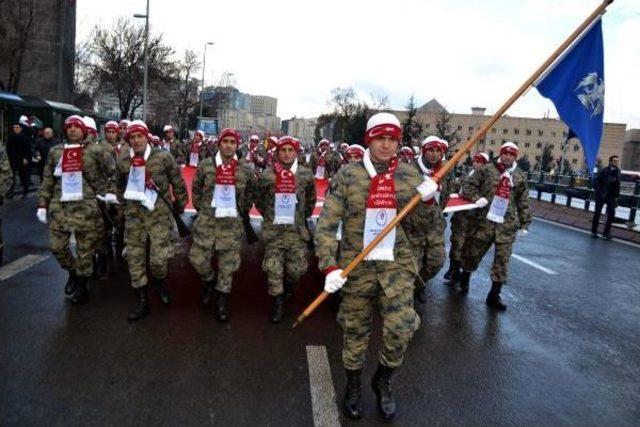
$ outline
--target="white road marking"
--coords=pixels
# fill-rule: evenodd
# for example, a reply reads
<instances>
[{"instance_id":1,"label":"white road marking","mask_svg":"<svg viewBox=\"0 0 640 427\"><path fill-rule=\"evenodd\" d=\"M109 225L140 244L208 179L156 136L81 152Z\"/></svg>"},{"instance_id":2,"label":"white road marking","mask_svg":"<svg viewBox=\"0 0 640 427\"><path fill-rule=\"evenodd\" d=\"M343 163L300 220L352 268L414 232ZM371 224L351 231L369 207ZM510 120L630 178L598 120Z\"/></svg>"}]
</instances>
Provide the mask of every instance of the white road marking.
<instances>
[{"instance_id":1,"label":"white road marking","mask_svg":"<svg viewBox=\"0 0 640 427\"><path fill-rule=\"evenodd\" d=\"M558 275L558 273L539 264L533 261L521 256L514 253L511 256L539 270L551 275Z\"/></svg>"},{"instance_id":2,"label":"white road marking","mask_svg":"<svg viewBox=\"0 0 640 427\"><path fill-rule=\"evenodd\" d=\"M340 426L338 411L335 400L336 396L325 346L307 346L306 348L309 372L309 376L314 426L317 427L327 427Z\"/></svg>"},{"instance_id":3,"label":"white road marking","mask_svg":"<svg viewBox=\"0 0 640 427\"><path fill-rule=\"evenodd\" d=\"M32 255L30 254L17 259L10 263L0 269L0 281L6 280L23 271L28 269L37 264L49 258L52 255Z\"/></svg>"},{"instance_id":4,"label":"white road marking","mask_svg":"<svg viewBox=\"0 0 640 427\"><path fill-rule=\"evenodd\" d=\"M545 223L559 227L575 231L584 234L591 235L591 232L583 229L568 225L559 223L541 218L534 218L535 221L539 221ZM614 237L611 241L612 241L629 246L636 248L640 248L640 244L623 240Z\"/></svg>"}]
</instances>

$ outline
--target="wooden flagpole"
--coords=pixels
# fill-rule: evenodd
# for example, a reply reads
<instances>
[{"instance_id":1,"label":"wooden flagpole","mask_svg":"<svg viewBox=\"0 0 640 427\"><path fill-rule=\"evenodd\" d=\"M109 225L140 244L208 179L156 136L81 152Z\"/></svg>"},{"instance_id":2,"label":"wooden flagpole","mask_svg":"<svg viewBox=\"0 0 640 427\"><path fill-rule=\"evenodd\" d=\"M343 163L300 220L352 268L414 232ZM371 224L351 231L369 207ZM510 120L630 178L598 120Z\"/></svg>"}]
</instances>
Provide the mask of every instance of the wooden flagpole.
<instances>
[{"instance_id":1,"label":"wooden flagpole","mask_svg":"<svg viewBox=\"0 0 640 427\"><path fill-rule=\"evenodd\" d=\"M526 92L529 88L582 33L595 19L599 17L614 0L604 0L583 22L512 95L482 126L444 166L434 175L433 180L438 182L451 171L466 153L470 151L477 142L509 108L516 100ZM383 239L389 232L399 224L402 220L421 200L420 194L416 194L410 201L366 248L348 264L341 274L341 277L346 278ZM292 325L293 329L305 320L330 294L324 290L304 311Z\"/></svg>"}]
</instances>

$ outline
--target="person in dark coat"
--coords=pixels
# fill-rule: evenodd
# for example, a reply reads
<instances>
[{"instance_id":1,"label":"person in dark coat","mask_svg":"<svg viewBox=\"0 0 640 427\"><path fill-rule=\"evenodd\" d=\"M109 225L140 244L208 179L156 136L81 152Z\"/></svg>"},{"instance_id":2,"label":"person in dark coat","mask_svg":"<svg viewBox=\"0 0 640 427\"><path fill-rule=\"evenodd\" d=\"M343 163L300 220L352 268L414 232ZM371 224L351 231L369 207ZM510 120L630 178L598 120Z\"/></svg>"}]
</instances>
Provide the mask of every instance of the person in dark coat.
<instances>
[{"instance_id":1,"label":"person in dark coat","mask_svg":"<svg viewBox=\"0 0 640 427\"><path fill-rule=\"evenodd\" d=\"M37 173L40 178L40 181L42 181L44 166L48 158L49 152L52 147L60 143L60 141L54 138L54 134L52 128L48 127L43 129L43 134L41 137L37 138L34 144L34 156L38 161L36 165L37 169Z\"/></svg>"},{"instance_id":2,"label":"person in dark coat","mask_svg":"<svg viewBox=\"0 0 640 427\"><path fill-rule=\"evenodd\" d=\"M12 198L16 182L16 175L18 175L23 189L23 199L27 196L30 180L30 168L32 155L31 148L31 141L29 137L29 133L28 124L21 121L13 125L13 134L9 136L7 143L7 153L11 167L13 176L13 181L7 197Z\"/></svg>"},{"instance_id":3,"label":"person in dark coat","mask_svg":"<svg viewBox=\"0 0 640 427\"><path fill-rule=\"evenodd\" d=\"M606 211L607 217L602 236L611 240L610 232L612 223L615 216L615 209L617 205L617 198L620 193L620 187L621 175L619 167L619 157L614 155L609 158L609 165L601 169L597 174L594 180L595 210L592 222L592 237L597 238L598 236L597 232L602 208L606 203Z\"/></svg>"}]
</instances>

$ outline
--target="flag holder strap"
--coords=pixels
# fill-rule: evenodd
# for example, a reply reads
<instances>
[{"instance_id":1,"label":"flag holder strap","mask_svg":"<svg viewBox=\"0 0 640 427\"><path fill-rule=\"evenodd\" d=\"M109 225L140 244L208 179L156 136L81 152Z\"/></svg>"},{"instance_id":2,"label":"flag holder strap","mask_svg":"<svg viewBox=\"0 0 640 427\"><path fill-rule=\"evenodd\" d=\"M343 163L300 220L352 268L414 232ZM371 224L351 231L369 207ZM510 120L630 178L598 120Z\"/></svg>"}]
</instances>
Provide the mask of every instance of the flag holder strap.
<instances>
[{"instance_id":1,"label":"flag holder strap","mask_svg":"<svg viewBox=\"0 0 640 427\"><path fill-rule=\"evenodd\" d=\"M531 86L557 59L591 24L594 20L598 18L614 0L604 0L547 59L514 93L475 133L471 139L465 143L443 167L434 175L433 180L438 182L451 171L466 153L470 151L480 138L484 136L491 127L499 120L512 104L526 92ZM421 200L420 194L416 194L410 201L361 253L354 258L341 273L341 277L346 278L383 239L393 229L406 217ZM298 317L291 327L294 328L303 322L330 294L324 290Z\"/></svg>"}]
</instances>

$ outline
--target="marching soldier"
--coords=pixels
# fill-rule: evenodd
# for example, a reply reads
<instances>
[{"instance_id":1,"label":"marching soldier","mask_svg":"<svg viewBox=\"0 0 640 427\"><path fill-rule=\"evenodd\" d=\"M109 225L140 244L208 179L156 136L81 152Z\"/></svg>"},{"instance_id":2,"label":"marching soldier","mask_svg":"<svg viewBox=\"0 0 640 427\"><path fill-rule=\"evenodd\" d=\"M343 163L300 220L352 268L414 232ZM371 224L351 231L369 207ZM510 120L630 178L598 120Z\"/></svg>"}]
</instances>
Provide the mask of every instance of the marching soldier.
<instances>
[{"instance_id":1,"label":"marching soldier","mask_svg":"<svg viewBox=\"0 0 640 427\"><path fill-rule=\"evenodd\" d=\"M399 153L399 159L404 162L409 164L413 163L414 159L414 154L412 148L407 146L404 146L400 148Z\"/></svg>"},{"instance_id":2,"label":"marching soldier","mask_svg":"<svg viewBox=\"0 0 640 427\"><path fill-rule=\"evenodd\" d=\"M53 147L45 167L42 185L39 191L37 217L42 224L47 224L47 214L50 214L49 231L53 254L62 268L68 271L69 276L64 292L71 297L71 303L78 304L88 300L87 282L92 273L92 259L98 242L101 238L99 228L101 221L97 203L99 198L108 204L117 202L110 183L106 178L108 174L103 151L95 144L89 143L87 138L88 132L82 117L74 115L65 120L64 125L65 143ZM70 249L70 234L74 234L76 242L76 258L72 256Z\"/></svg>"},{"instance_id":3,"label":"marching soldier","mask_svg":"<svg viewBox=\"0 0 640 427\"><path fill-rule=\"evenodd\" d=\"M517 166L518 147L512 142L507 142L501 146L499 159L482 167L465 181L462 191L466 198L475 202L480 208L474 211L473 220L470 225L471 234L465 240L462 252L462 272L460 278L460 288L463 295L468 291L471 273L476 270L483 257L492 245L496 247L491 273L492 287L486 299L487 305L498 310L505 310L506 306L501 300L500 295L501 289L508 277L508 267L512 249L516 236L525 237L528 233L527 229L532 219L529 207L529 198L526 177Z\"/></svg>"},{"instance_id":4,"label":"marching soldier","mask_svg":"<svg viewBox=\"0 0 640 427\"><path fill-rule=\"evenodd\" d=\"M339 155L330 149L330 144L328 140L324 139L318 143L318 148L316 152L312 153L310 161L310 167L314 174L315 179L329 179L337 172L341 165L341 160Z\"/></svg>"},{"instance_id":5,"label":"marching soldier","mask_svg":"<svg viewBox=\"0 0 640 427\"><path fill-rule=\"evenodd\" d=\"M469 211L461 211L453 214L450 223L450 242L451 244L449 252L449 270L444 274L444 279L450 281L456 281L460 275L460 265L463 245L466 238L469 234L469 226L475 212ZM478 152L472 159L472 168L467 177L461 177L459 183L452 183L451 192L458 192L461 197L464 197L461 191L465 179L472 176L478 169L489 162L489 156L483 152Z\"/></svg>"},{"instance_id":6,"label":"marching soldier","mask_svg":"<svg viewBox=\"0 0 640 427\"><path fill-rule=\"evenodd\" d=\"M184 155L185 151L184 145L175 137L175 130L172 125L165 125L163 128L163 139L161 145L162 150L170 152L174 157L178 165L182 165L186 164Z\"/></svg>"},{"instance_id":7,"label":"marching soldier","mask_svg":"<svg viewBox=\"0 0 640 427\"><path fill-rule=\"evenodd\" d=\"M416 258L420 267L420 273L416 280L415 298L419 303L426 303L425 284L438 273L444 264L445 256L445 249L444 236L446 225L443 213L448 197L448 182L446 178L439 183L437 195L427 203L427 210L431 218L424 243L416 243ZM448 148L447 142L435 136L428 136L421 142L422 152L415 163L417 170L422 174L423 178L432 178L442 166L442 159Z\"/></svg>"},{"instance_id":8,"label":"marching soldier","mask_svg":"<svg viewBox=\"0 0 640 427\"><path fill-rule=\"evenodd\" d=\"M260 144L260 140L258 135L253 134L250 138L247 144L242 145L242 155L244 160L251 169L255 171L262 169L265 165L265 154L264 147Z\"/></svg>"},{"instance_id":9,"label":"marching soldier","mask_svg":"<svg viewBox=\"0 0 640 427\"><path fill-rule=\"evenodd\" d=\"M361 373L373 324L373 309L378 305L383 321L383 341L378 368L372 380L372 386L377 398L378 411L385 420L392 420L395 414L395 400L391 388L392 372L402 364L406 349L420 323L413 301L414 277L417 272L411 241L419 237L419 233L430 226L431 217L424 202L419 204L413 214L409 215L372 250L362 263L352 271L347 279L341 278L342 269L363 250L413 197L417 189L424 201L432 199L438 186L429 178L423 180L415 168L398 161L396 153L402 132L398 119L390 113L378 113L369 119L364 141L369 145L362 162L346 165L335 175L316 229L315 240L320 269L326 274L324 290L332 294L340 289L343 297L337 318L343 330L343 347L342 358L347 377L347 386L342 408L348 417L358 419L362 416ZM342 240L338 242L334 236L341 220L343 224Z\"/></svg>"},{"instance_id":10,"label":"marching soldier","mask_svg":"<svg viewBox=\"0 0 640 427\"><path fill-rule=\"evenodd\" d=\"M108 275L108 259L113 254L112 243L113 221L104 202L99 199L98 204L99 215L101 219L98 225L99 233L100 237L97 242L96 253L93 263L94 269L94 276L101 279L106 279ZM106 167L104 170L105 174L103 178L111 183L114 178L115 170L115 150L109 143L99 141L95 120L89 116L85 116L83 120L88 131L87 142L96 145L100 150L103 156L103 160Z\"/></svg>"},{"instance_id":11,"label":"marching soldier","mask_svg":"<svg viewBox=\"0 0 640 427\"><path fill-rule=\"evenodd\" d=\"M120 119L118 126L119 126L119 130L118 141L122 142L126 142L125 139L126 130L130 122L130 121L126 119L122 119L121 121Z\"/></svg>"},{"instance_id":12,"label":"marching soldier","mask_svg":"<svg viewBox=\"0 0 640 427\"><path fill-rule=\"evenodd\" d=\"M363 157L364 157L365 151L363 147L357 144L353 144L348 147L346 151L346 155L347 163L356 163L362 161Z\"/></svg>"},{"instance_id":13,"label":"marching soldier","mask_svg":"<svg viewBox=\"0 0 640 427\"><path fill-rule=\"evenodd\" d=\"M265 244L265 254L262 266L268 277L268 294L274 299L269 320L273 323L281 322L285 292L287 297L292 293L293 286L308 269L307 246L311 238L306 221L312 214L316 201L315 183L310 170L297 162L297 155L300 148L296 140L286 135L278 140L275 155L276 161L261 174L255 198L256 206L263 216L262 233Z\"/></svg>"},{"instance_id":14,"label":"marching soldier","mask_svg":"<svg viewBox=\"0 0 640 427\"><path fill-rule=\"evenodd\" d=\"M119 126L117 122L113 121L108 121L104 126L105 140L114 150L114 160L124 151L128 150L129 148L128 144L123 139L119 139Z\"/></svg>"},{"instance_id":15,"label":"marching soldier","mask_svg":"<svg viewBox=\"0 0 640 427\"><path fill-rule=\"evenodd\" d=\"M127 317L131 321L136 321L149 314L146 267L147 252L146 245L149 239L149 261L154 289L165 305L170 303L170 294L166 286L167 266L172 247L171 243L174 224L170 205L172 193L175 198L173 209L178 213L182 213L188 199L187 190L177 163L171 154L156 148L152 148L148 141L149 132L145 123L135 119L128 127L125 136L131 147L128 153L123 153L117 161L116 174L116 181L119 199L124 201L126 257L128 263L132 287L136 290L137 304Z\"/></svg>"},{"instance_id":16,"label":"marching soldier","mask_svg":"<svg viewBox=\"0 0 640 427\"><path fill-rule=\"evenodd\" d=\"M270 136L267 143L266 163L266 167L272 167L277 160L276 152L278 140L278 138L274 136Z\"/></svg>"},{"instance_id":17,"label":"marching soldier","mask_svg":"<svg viewBox=\"0 0 640 427\"><path fill-rule=\"evenodd\" d=\"M196 130L193 141L185 148L185 154L187 158L187 164L192 167L197 168L200 161L204 160L206 158L211 156L207 145L204 140L205 134L200 130Z\"/></svg>"},{"instance_id":18,"label":"marching soldier","mask_svg":"<svg viewBox=\"0 0 640 427\"><path fill-rule=\"evenodd\" d=\"M189 255L190 262L204 282L202 304L207 305L215 290L217 294L215 316L218 321L225 322L229 319L227 300L231 291L233 275L239 268L243 230L243 217L248 217L252 204L252 193L254 185L253 170L246 164L239 163L236 154L240 137L235 130L227 128L222 130L219 137L220 149L214 158L207 158L200 163L192 186L192 197L194 206L198 212L192 231L193 235L193 243ZM217 277L211 266L211 257L214 250L218 260Z\"/></svg>"}]
</instances>

